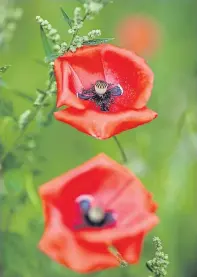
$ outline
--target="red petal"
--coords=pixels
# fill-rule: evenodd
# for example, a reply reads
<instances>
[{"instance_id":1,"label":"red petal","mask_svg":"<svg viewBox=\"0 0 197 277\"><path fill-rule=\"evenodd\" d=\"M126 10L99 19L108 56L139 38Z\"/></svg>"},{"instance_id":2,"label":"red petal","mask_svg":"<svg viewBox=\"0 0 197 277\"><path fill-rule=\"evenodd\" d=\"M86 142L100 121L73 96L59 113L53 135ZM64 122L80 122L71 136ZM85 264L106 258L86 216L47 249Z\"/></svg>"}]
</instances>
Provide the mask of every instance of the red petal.
<instances>
[{"instance_id":1,"label":"red petal","mask_svg":"<svg viewBox=\"0 0 197 277\"><path fill-rule=\"evenodd\" d=\"M83 174L86 173L88 175L92 174L92 170L94 169L102 171L102 175L98 179L94 174L91 177L95 176L97 182L101 182L105 180L106 176L105 169L110 170L111 173L117 171L115 175L117 182L121 178L126 181L131 178L131 173L125 168L120 165L108 157L103 153L102 153L79 166L59 176L40 186L39 191L40 197L43 199L41 200L50 201L52 204L55 199L62 195L63 190L69 187L71 181L75 180L77 176L81 179L80 183L84 186L76 183L75 186L78 185L76 189L79 189L79 193L84 193L84 188L89 180L91 178L85 179ZM91 185L87 185L87 188L85 187L89 194L96 192L96 187ZM69 192L76 192L75 188L74 191L72 186L70 187L71 191ZM119 176L121 171L123 175Z\"/></svg>"},{"instance_id":2,"label":"red petal","mask_svg":"<svg viewBox=\"0 0 197 277\"><path fill-rule=\"evenodd\" d=\"M117 260L108 252L107 247L104 243L98 243L94 244L88 243L82 240L78 237L73 234L68 228L67 229L62 221L60 212L52 206L50 206L50 219L47 224L44 234L39 244L39 249L47 255L52 259L61 264L80 273L85 273L97 271L112 267L118 266Z\"/></svg>"},{"instance_id":3,"label":"red petal","mask_svg":"<svg viewBox=\"0 0 197 277\"><path fill-rule=\"evenodd\" d=\"M71 67L66 61L62 61L61 58L60 58L55 61L55 72L57 84L57 107L60 107L64 105L71 105L76 108L81 109L85 108L85 102L78 99L74 93L72 92L80 92L83 88L83 87L78 77L74 71Z\"/></svg>"},{"instance_id":4,"label":"red petal","mask_svg":"<svg viewBox=\"0 0 197 277\"><path fill-rule=\"evenodd\" d=\"M144 237L144 233L140 233L137 235L132 237L126 237L123 239L114 242L114 245L118 251L121 255L124 260L131 264L134 264L138 262L140 258L140 255L142 250Z\"/></svg>"},{"instance_id":5,"label":"red petal","mask_svg":"<svg viewBox=\"0 0 197 277\"><path fill-rule=\"evenodd\" d=\"M148 213L144 213L144 215L142 215L142 214L135 218L135 222L129 221L130 219L128 216L127 220L128 218L128 225L126 226L121 227L117 226L116 228L107 229L91 230L85 230L80 232L79 234L82 239L88 241L86 242L95 243L99 243L103 242L109 245L110 244L115 244L115 241L124 239L126 237L134 237L143 232L147 233L153 229L159 222L159 220L157 216L153 214ZM127 213L132 213L132 210L128 210Z\"/></svg>"},{"instance_id":6,"label":"red petal","mask_svg":"<svg viewBox=\"0 0 197 277\"><path fill-rule=\"evenodd\" d=\"M57 95L57 106L67 105L74 108L83 109L88 106L92 106L90 102L81 100L77 98L76 93L82 91L82 89L89 89L98 80L104 80L115 85L120 84L123 89L123 96L115 98L115 103L113 104L114 110L121 110L131 108L138 109L145 106L151 94L153 83L153 74L142 58L131 52L111 45L103 44L104 45L82 47L74 53L68 53L63 56L58 58L55 62L55 74L57 82L57 86L58 90Z\"/></svg>"},{"instance_id":7,"label":"red petal","mask_svg":"<svg viewBox=\"0 0 197 277\"><path fill-rule=\"evenodd\" d=\"M123 89L123 95L120 97L116 97L115 104L119 105L128 109L131 108L135 109L139 109L145 106L150 97L153 84L153 73L142 58L141 58L134 53L130 51L123 49L110 45L106 45L102 51L102 59L106 81L113 84L120 84Z\"/></svg>"},{"instance_id":8,"label":"red petal","mask_svg":"<svg viewBox=\"0 0 197 277\"><path fill-rule=\"evenodd\" d=\"M76 198L81 195L88 194L94 197L98 202L97 204L101 205L105 210L107 202L108 204L110 199L116 198L118 194L124 187L124 185L128 183L131 178L130 172L120 165L109 158L105 154L101 154L80 166L41 186L39 192L41 197L44 202L51 203L57 207L61 212L63 216L64 222L68 227L75 231L75 227L77 219L76 216L77 213L76 208Z\"/></svg>"},{"instance_id":9,"label":"red petal","mask_svg":"<svg viewBox=\"0 0 197 277\"><path fill-rule=\"evenodd\" d=\"M147 108L145 108L138 110L132 110L123 112L115 113L103 113L92 110L79 110L72 108L67 108L69 109L62 110L54 113L56 119L63 122L71 125L80 131L99 139L106 139L124 131L131 129L149 122L157 117L157 113Z\"/></svg>"},{"instance_id":10,"label":"red petal","mask_svg":"<svg viewBox=\"0 0 197 277\"><path fill-rule=\"evenodd\" d=\"M116 192L116 196L111 198L106 204L105 209L117 211L117 221L116 228L109 229L81 231L80 234L83 239L92 242L99 242L104 241L108 244L114 244L116 240L120 240L126 237L132 238L136 236L140 233L146 233L151 230L154 226L158 224L159 219L153 212L152 208L155 204L149 194L138 179L131 172L130 176L130 180L126 183L122 181L122 187L118 189L115 188ZM125 169L125 175L127 170Z\"/></svg>"},{"instance_id":11,"label":"red petal","mask_svg":"<svg viewBox=\"0 0 197 277\"><path fill-rule=\"evenodd\" d=\"M78 99L76 94L84 89L90 89L92 85L96 83L97 80L105 80L102 62L101 61L101 55L100 50L103 46L96 46L92 47L83 47L79 49L74 53L69 52L55 60L55 73L57 84L57 106L59 107L63 105L66 105L80 109L82 109L89 104L89 101L83 101Z\"/></svg>"},{"instance_id":12,"label":"red petal","mask_svg":"<svg viewBox=\"0 0 197 277\"><path fill-rule=\"evenodd\" d=\"M43 185L39 190L43 204L45 219L45 229L44 234L39 244L40 250L56 261L78 272L83 273L98 271L107 268L118 266L118 262L116 258L108 252L107 247L111 245L115 246L126 261L130 263L136 263L139 259L142 244L143 236L158 223L158 219L154 212L154 204L151 194L146 190L138 179L125 167L110 159L104 154L100 154L82 165ZM92 229L94 228L76 230L74 225L76 218L76 198L84 194L93 196L97 204L107 210L111 210L115 212L117 216L115 227Z\"/></svg>"}]
</instances>

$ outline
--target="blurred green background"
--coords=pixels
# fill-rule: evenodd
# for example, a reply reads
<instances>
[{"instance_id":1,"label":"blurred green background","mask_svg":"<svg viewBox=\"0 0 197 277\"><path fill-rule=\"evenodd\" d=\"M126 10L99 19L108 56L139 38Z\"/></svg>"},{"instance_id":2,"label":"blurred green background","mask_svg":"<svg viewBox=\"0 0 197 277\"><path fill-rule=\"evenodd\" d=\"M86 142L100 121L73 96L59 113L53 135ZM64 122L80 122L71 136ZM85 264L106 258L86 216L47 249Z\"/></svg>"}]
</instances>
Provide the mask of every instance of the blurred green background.
<instances>
[{"instance_id":1,"label":"blurred green background","mask_svg":"<svg viewBox=\"0 0 197 277\"><path fill-rule=\"evenodd\" d=\"M164 251L169 254L170 263L169 270L169 276L186 276L197 277L196 259L197 255L197 207L196 203L197 193L197 130L196 126L197 82L197 38L196 33L197 19L196 15L197 5L196 0L114 0L113 4L108 5L93 21L86 22L83 29L84 34L93 29L101 29L103 37L109 37L116 36L116 30L119 20L128 15L139 13L152 16L160 25L162 32L162 43L157 53L147 60L155 74L155 84L152 96L148 106L159 113L158 118L149 124L123 133L118 136L126 151L129 161L129 168L139 176L148 190L152 191L155 199L159 204L158 214L161 222L149 235L146 239L140 263L125 269L117 269L107 270L93 275L105 277L112 273L115 277L122 276L150 276L145 266L145 262L151 258L154 253L154 249L152 245L152 238L155 234L160 237L164 245ZM35 155L43 158L35 163L40 172L35 173L33 181L31 175L23 173L21 163L17 164L11 157L5 166L4 185L1 178L0 200L1 255L0 266L0 276L13 277L44 277L79 276L79 275L53 262L37 250L37 244L42 234L43 228L43 222L40 204L36 194L37 187L52 178L78 165L99 153L104 152L118 161L122 160L113 139L102 141L97 140L79 132L70 126L62 124L53 119L50 126L42 128L34 123L29 131L29 135L33 132L38 135L36 149L21 156L25 164L34 164ZM19 22L13 38L8 48L0 51L0 65L9 64L13 65L3 77L9 88L0 88L0 98L13 103L14 113L17 117L25 110L31 107L31 103L13 93L13 88L35 98L36 88L45 88L45 83L47 79L47 69L35 62L35 59L43 59L44 53L40 37L39 27L35 21L35 17L39 15L48 20L53 26L59 30L63 38L69 40L68 29L59 10L60 5L70 16L78 3L74 1L36 0L16 0L16 6L24 10L23 18ZM8 135L4 141L11 140L16 136L14 132L4 130ZM118 39L112 43L119 44ZM0 136L0 141L3 145L3 140Z\"/></svg>"}]
</instances>

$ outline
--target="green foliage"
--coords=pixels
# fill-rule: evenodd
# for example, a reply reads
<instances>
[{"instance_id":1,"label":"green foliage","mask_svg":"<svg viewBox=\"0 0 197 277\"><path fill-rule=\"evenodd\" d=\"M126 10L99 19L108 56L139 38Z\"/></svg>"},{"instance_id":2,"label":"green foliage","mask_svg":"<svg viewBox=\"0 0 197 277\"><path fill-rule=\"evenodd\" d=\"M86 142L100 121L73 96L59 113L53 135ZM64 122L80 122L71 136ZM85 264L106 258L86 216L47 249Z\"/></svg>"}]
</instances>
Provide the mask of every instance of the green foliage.
<instances>
[{"instance_id":1,"label":"green foliage","mask_svg":"<svg viewBox=\"0 0 197 277\"><path fill-rule=\"evenodd\" d=\"M69 18L69 17L63 9L62 6L60 9L65 20L72 29L73 22L74 21Z\"/></svg>"},{"instance_id":2,"label":"green foliage","mask_svg":"<svg viewBox=\"0 0 197 277\"><path fill-rule=\"evenodd\" d=\"M43 46L47 61L51 61L51 60L53 56L54 55L53 50L48 38L47 37L44 30L42 26L40 26L40 30L42 42Z\"/></svg>"},{"instance_id":3,"label":"green foliage","mask_svg":"<svg viewBox=\"0 0 197 277\"><path fill-rule=\"evenodd\" d=\"M15 139L20 132L18 126L17 122L12 117L8 116L3 116L5 117L0 117L0 133L1 143L3 146L5 150L9 149L13 144L15 140Z\"/></svg>"},{"instance_id":4,"label":"green foliage","mask_svg":"<svg viewBox=\"0 0 197 277\"><path fill-rule=\"evenodd\" d=\"M169 264L168 255L163 252L163 247L161 241L158 237L154 237L153 240L153 241L155 248L155 257L151 260L149 260L146 264L148 269L153 273L155 277L163 277L167 275L167 270L166 270Z\"/></svg>"},{"instance_id":5,"label":"green foliage","mask_svg":"<svg viewBox=\"0 0 197 277\"><path fill-rule=\"evenodd\" d=\"M83 45L97 45L110 42L111 41L115 39L113 38L97 38L99 39L95 39L83 42Z\"/></svg>"},{"instance_id":6,"label":"green foliage","mask_svg":"<svg viewBox=\"0 0 197 277\"><path fill-rule=\"evenodd\" d=\"M153 249L151 239L153 234L162 238L165 245L165 252L169 254L170 259L169 276L175 276L184 277L196 274L196 260L197 238L196 197L197 190L196 183L197 176L196 145L197 130L195 113L196 107L196 75L193 79L192 72L196 55L196 1L191 0L189 5L184 0L176 1L159 1L151 0L131 1L121 0L109 6L93 21L87 22L84 26L84 33L88 33L90 29L102 26L106 37L115 32L114 28L125 15L139 13L147 14L155 18L163 30L161 47L157 55L147 60L155 74L155 84L149 107L159 112L159 117L151 123L133 130L123 133L118 137L122 144L130 162L129 167L142 181L146 188L154 193L154 198L159 205L158 214L161 220L160 224L145 241L140 264L99 272L97 276L108 277L111 273L114 277L127 276L141 277L148 275L145 263L151 257ZM57 176L83 162L97 154L103 152L120 162L120 154L112 140L98 141L54 120L52 105L42 110L41 117L45 120L49 113L51 127L42 129L39 145L32 149L26 149L27 143L25 139L21 141L20 146L14 153L9 153L3 164L3 169L7 172L17 169L24 174L25 169L29 176L26 181L22 180L22 192L20 183L18 192L14 185L9 187L9 194L0 194L0 220L1 224L0 245L0 277L75 277L79 275L50 260L37 249L38 242L41 237L44 227L41 210L38 204L37 189L39 185ZM40 57L40 38L35 36L32 44L31 37L25 51L21 52L21 45L28 28L30 35L35 33L35 23L28 18L33 18L35 13L35 1L26 5L24 0L23 4L27 15L23 20L16 38L13 42L12 52L8 51L0 57L2 65L10 62L14 65L12 70L13 74L6 74L6 81L31 96L36 87L45 82L44 67L34 65L31 61L31 57ZM10 95L6 90L6 101L1 87L0 98L0 160L7 147L7 139L3 138L3 145L1 141L3 132L1 123L5 124L2 117L11 118L8 125L13 126L12 136L8 137L8 141L16 138L17 121L14 115L13 104L9 101L11 97L17 115L30 107L31 103L19 100L17 94ZM54 11L58 11L57 1L40 0L36 3L40 13L44 14L55 24L60 26L66 40L70 41L70 36L66 34L66 27L62 26L60 18ZM37 124L33 123L26 133L34 140L41 126L45 125L38 117ZM67 1L64 9L70 13L74 6L74 1ZM182 111L186 110L186 116L181 118ZM180 126L183 127L177 136ZM16 177L16 185L20 178ZM54 55L50 60L54 60ZM115 44L120 43L116 40Z\"/></svg>"},{"instance_id":7,"label":"green foliage","mask_svg":"<svg viewBox=\"0 0 197 277\"><path fill-rule=\"evenodd\" d=\"M37 193L35 188L35 184L33 179L33 175L30 173L26 173L26 179L25 188L30 201L31 201L31 202L36 208L39 204L39 201Z\"/></svg>"},{"instance_id":8,"label":"green foliage","mask_svg":"<svg viewBox=\"0 0 197 277\"><path fill-rule=\"evenodd\" d=\"M39 203L37 194L34 186L34 182L32 173L23 168L19 169L15 168L8 170L4 172L3 177L5 188L7 193L12 196L16 197L20 196L22 192L25 192L32 204L36 207Z\"/></svg>"},{"instance_id":9,"label":"green foliage","mask_svg":"<svg viewBox=\"0 0 197 277\"><path fill-rule=\"evenodd\" d=\"M16 168L14 169L9 170L5 172L4 171L3 177L5 186L8 193L12 194L17 195L21 193L25 187L25 179L24 172Z\"/></svg>"},{"instance_id":10,"label":"green foliage","mask_svg":"<svg viewBox=\"0 0 197 277\"><path fill-rule=\"evenodd\" d=\"M0 67L0 74L4 73L9 69L10 65L6 65L2 67Z\"/></svg>"}]
</instances>

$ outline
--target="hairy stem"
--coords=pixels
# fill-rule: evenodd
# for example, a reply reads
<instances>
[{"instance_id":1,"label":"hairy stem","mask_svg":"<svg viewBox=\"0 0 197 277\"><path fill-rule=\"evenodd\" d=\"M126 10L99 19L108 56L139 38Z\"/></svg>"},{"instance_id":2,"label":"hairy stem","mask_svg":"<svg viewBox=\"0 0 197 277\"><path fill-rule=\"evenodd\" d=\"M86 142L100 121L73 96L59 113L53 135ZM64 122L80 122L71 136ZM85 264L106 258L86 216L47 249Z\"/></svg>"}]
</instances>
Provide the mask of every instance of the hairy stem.
<instances>
[{"instance_id":1,"label":"hairy stem","mask_svg":"<svg viewBox=\"0 0 197 277\"><path fill-rule=\"evenodd\" d=\"M28 122L23 129L24 130L21 130L20 134L16 139L13 144L3 155L0 160L1 165L5 160L7 158L8 154L14 151L18 145L18 144L23 137L30 124L35 118L42 107L42 103L43 105L45 100L46 100L47 94L45 94L42 100L42 102L39 106L35 108L34 112L32 113L30 118ZM47 89L48 90L50 90L52 83L52 81L51 81Z\"/></svg>"},{"instance_id":2,"label":"hairy stem","mask_svg":"<svg viewBox=\"0 0 197 277\"><path fill-rule=\"evenodd\" d=\"M110 245L108 248L108 250L116 259L119 263L120 265L120 267L127 267L128 265L128 263L124 260L122 256L118 251L113 245Z\"/></svg>"},{"instance_id":3,"label":"hairy stem","mask_svg":"<svg viewBox=\"0 0 197 277\"><path fill-rule=\"evenodd\" d=\"M79 33L79 29L77 29L77 30L73 35L69 44L68 48L67 49L67 53L70 49L70 45L71 46L75 38L78 34ZM81 22L83 22L84 24L84 22L89 14L90 13L86 13L82 19Z\"/></svg>"}]
</instances>

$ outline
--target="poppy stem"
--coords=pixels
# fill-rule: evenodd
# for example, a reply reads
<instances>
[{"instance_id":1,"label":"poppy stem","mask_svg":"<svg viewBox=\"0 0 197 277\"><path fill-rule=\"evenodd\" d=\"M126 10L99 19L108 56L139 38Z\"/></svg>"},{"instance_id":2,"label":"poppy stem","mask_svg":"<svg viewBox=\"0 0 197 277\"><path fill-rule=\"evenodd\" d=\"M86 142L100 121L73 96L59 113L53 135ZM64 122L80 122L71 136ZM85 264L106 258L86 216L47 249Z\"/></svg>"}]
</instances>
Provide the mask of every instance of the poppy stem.
<instances>
[{"instance_id":1,"label":"poppy stem","mask_svg":"<svg viewBox=\"0 0 197 277\"><path fill-rule=\"evenodd\" d=\"M121 153L123 161L123 163L127 163L128 161L126 154L121 144L117 138L118 137L114 136L113 137Z\"/></svg>"},{"instance_id":2,"label":"poppy stem","mask_svg":"<svg viewBox=\"0 0 197 277\"><path fill-rule=\"evenodd\" d=\"M120 266L120 267L124 267L128 266L128 263L124 260L122 256L118 251L113 245L110 245L108 248L109 252L113 255L114 255L118 262L119 262Z\"/></svg>"}]
</instances>

